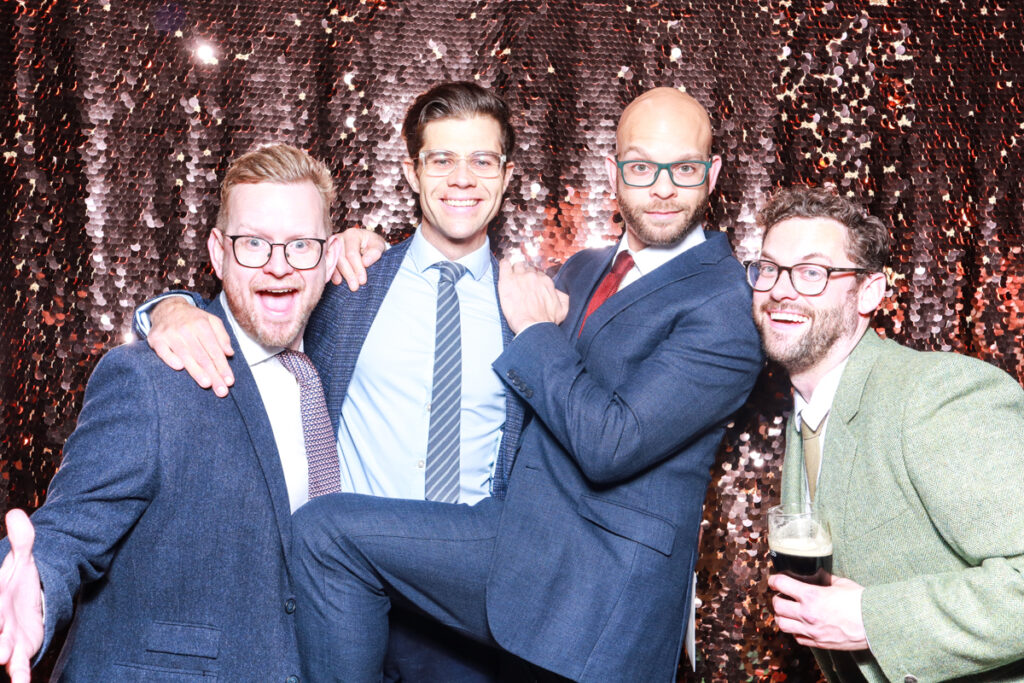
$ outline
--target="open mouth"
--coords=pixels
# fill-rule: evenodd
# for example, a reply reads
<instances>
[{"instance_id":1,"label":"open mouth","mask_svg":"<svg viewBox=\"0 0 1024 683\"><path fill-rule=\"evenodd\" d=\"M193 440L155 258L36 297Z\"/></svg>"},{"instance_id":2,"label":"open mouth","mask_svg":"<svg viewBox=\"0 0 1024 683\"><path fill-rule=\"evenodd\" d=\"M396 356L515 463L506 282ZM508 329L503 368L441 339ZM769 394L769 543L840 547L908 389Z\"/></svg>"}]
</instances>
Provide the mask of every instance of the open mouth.
<instances>
[{"instance_id":1,"label":"open mouth","mask_svg":"<svg viewBox=\"0 0 1024 683\"><path fill-rule=\"evenodd\" d=\"M288 315L296 304L299 294L299 290L295 288L283 287L262 289L256 291L256 297L263 309L272 315Z\"/></svg>"}]
</instances>

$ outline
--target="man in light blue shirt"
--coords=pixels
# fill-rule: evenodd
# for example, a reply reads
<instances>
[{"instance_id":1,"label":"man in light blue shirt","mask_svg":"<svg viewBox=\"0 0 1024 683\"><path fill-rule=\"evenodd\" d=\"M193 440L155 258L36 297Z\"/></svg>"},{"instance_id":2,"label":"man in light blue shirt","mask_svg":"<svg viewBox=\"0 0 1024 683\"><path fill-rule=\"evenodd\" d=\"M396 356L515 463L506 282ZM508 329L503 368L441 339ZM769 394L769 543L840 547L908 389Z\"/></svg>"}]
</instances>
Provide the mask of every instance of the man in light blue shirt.
<instances>
[{"instance_id":1,"label":"man in light blue shirt","mask_svg":"<svg viewBox=\"0 0 1024 683\"><path fill-rule=\"evenodd\" d=\"M461 405L458 411L459 475L457 503L473 503L493 493L501 497L518 441L525 407L515 394L508 395L491 366L513 335L500 314L496 289L497 271L487 236L487 227L498 212L514 166L508 159L515 143L507 105L492 93L473 83L445 83L425 92L412 104L402 128L409 154L403 165L404 175L418 198L423 218L414 236L386 252L356 293L339 286L328 288L307 329L306 349L323 377L328 407L338 435L342 490L388 497L424 499L426 492L435 349L435 315L440 277L439 262L454 261L466 271L455 283L461 327ZM406 680L493 680L496 668L492 653L432 627L429 636L404 622L392 631L389 676ZM203 384L224 395L231 378L211 365L207 371L186 357L186 351L175 345L183 326L206 325L201 312L173 298L154 308L150 345L173 366L186 367ZM215 321L209 322L206 347L231 353ZM424 650L423 640L437 641Z\"/></svg>"}]
</instances>

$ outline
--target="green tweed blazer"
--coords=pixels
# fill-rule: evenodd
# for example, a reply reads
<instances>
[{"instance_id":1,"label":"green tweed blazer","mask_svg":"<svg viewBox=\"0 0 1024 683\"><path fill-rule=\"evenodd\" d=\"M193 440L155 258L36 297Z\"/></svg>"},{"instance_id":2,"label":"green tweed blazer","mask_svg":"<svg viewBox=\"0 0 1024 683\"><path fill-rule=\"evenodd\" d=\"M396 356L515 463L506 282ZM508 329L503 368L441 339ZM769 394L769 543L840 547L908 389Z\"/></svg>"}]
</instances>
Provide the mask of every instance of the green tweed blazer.
<instances>
[{"instance_id":1,"label":"green tweed blazer","mask_svg":"<svg viewBox=\"0 0 1024 683\"><path fill-rule=\"evenodd\" d=\"M816 500L830 524L834 547L833 572L865 586L861 608L870 650L853 653L818 650L816 656L829 681L895 681L909 683L962 679L966 681L1024 681L1024 391L1009 375L982 361L953 353L919 352L880 338L869 329L849 358L829 415ZM798 501L804 496L802 444L792 418L787 427L787 450L783 468L783 502Z\"/></svg>"}]
</instances>

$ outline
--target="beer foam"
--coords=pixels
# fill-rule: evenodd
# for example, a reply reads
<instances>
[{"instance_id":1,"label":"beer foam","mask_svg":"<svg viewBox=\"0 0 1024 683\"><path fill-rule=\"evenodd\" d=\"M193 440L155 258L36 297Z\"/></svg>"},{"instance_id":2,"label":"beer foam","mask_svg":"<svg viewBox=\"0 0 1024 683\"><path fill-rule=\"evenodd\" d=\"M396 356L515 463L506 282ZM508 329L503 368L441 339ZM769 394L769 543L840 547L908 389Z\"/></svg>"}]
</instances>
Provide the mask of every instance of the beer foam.
<instances>
[{"instance_id":1,"label":"beer foam","mask_svg":"<svg viewBox=\"0 0 1024 683\"><path fill-rule=\"evenodd\" d=\"M778 553L783 553L795 556L806 557L821 557L831 555L833 551L831 540L823 533L819 533L812 537L795 537L769 538L769 548Z\"/></svg>"}]
</instances>

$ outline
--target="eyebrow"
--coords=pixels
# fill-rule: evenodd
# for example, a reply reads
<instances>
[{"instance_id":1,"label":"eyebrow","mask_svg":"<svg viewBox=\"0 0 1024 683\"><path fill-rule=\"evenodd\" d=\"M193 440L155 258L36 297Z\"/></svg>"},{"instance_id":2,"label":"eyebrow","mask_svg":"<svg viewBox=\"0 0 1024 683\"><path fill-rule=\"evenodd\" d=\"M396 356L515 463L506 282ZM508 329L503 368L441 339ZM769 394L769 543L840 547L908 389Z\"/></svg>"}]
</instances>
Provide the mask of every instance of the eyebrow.
<instances>
[{"instance_id":1,"label":"eyebrow","mask_svg":"<svg viewBox=\"0 0 1024 683\"><path fill-rule=\"evenodd\" d=\"M651 154L647 149L633 145L631 145L624 150L621 154L624 156L634 153L641 155L644 160L650 160ZM680 156L676 157L675 161L682 160L695 160L700 159L703 155L699 152L691 149L686 151Z\"/></svg>"},{"instance_id":2,"label":"eyebrow","mask_svg":"<svg viewBox=\"0 0 1024 683\"><path fill-rule=\"evenodd\" d=\"M821 252L810 252L798 258L794 263L805 263L809 259L818 258L832 263L831 258L827 255ZM762 259L774 260L778 257L773 257L771 253L762 250L761 255Z\"/></svg>"}]
</instances>

